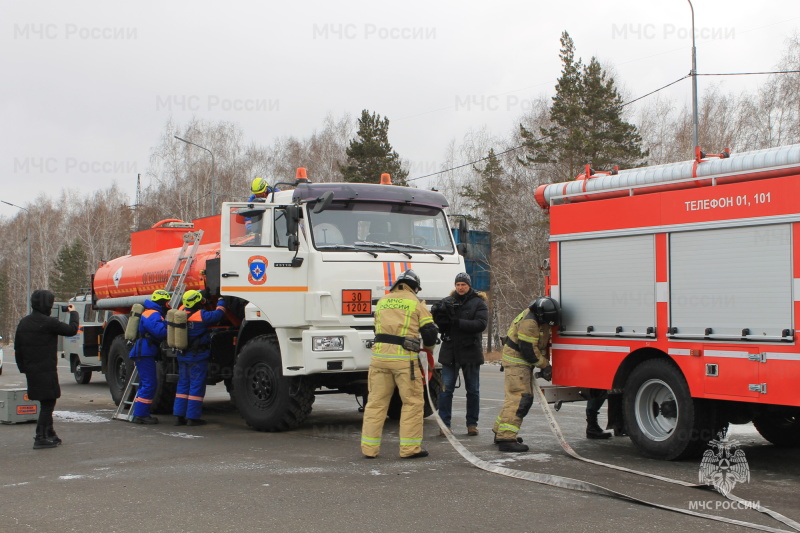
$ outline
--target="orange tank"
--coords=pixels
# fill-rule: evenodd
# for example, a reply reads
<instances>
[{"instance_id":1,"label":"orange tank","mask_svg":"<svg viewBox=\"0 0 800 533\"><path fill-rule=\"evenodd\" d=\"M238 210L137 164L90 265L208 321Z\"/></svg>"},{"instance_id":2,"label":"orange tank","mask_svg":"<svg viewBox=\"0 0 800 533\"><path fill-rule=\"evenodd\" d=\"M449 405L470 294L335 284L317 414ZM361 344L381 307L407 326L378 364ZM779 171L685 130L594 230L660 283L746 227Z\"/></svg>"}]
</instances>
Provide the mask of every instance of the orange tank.
<instances>
[{"instance_id":1,"label":"orange tank","mask_svg":"<svg viewBox=\"0 0 800 533\"><path fill-rule=\"evenodd\" d=\"M183 235L190 231L195 231L200 226L219 227L219 216L204 218L201 224L192 224L172 219L159 222L149 229L131 234L131 255L123 256L101 264L94 276L93 289L95 301L111 298L119 298L139 296L149 296L154 291L165 287L175 264L183 243ZM185 280L186 290L192 289L201 290L205 288L204 276L201 272L205 269L206 261L219 256L219 229L205 233ZM207 242L209 233L213 242Z\"/></svg>"}]
</instances>

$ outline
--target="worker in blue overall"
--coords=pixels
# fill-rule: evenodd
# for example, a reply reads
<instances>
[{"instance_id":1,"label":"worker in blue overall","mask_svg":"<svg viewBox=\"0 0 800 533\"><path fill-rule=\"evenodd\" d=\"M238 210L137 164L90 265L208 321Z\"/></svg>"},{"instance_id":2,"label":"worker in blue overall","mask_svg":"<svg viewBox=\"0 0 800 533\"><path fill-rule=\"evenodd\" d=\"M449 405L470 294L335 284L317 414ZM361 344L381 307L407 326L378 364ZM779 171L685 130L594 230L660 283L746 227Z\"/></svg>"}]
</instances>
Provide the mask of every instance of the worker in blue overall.
<instances>
[{"instance_id":1,"label":"worker in blue overall","mask_svg":"<svg viewBox=\"0 0 800 533\"><path fill-rule=\"evenodd\" d=\"M175 425L185 425L194 426L203 425L207 423L201 416L202 412L202 404L206 389L206 382L208 371L208 361L210 357L210 336L208 332L208 327L219 322L225 316L225 301L220 298L214 311L208 311L201 308L206 301L198 290L188 290L183 297L183 303L184 309L189 315L187 322L188 346L186 350L178 352L179 375L173 413L177 418Z\"/></svg>"},{"instance_id":2,"label":"worker in blue overall","mask_svg":"<svg viewBox=\"0 0 800 533\"><path fill-rule=\"evenodd\" d=\"M133 422L139 424L158 424L158 419L150 414L152 403L156 393L157 385L157 361L160 357L160 344L167 338L167 326L164 319L167 309L167 305L171 298L170 294L164 290L155 290L150 299L143 302L144 310L140 319L138 331L138 337L130 353L130 357L134 362L138 371L139 379L139 385L133 407Z\"/></svg>"}]
</instances>

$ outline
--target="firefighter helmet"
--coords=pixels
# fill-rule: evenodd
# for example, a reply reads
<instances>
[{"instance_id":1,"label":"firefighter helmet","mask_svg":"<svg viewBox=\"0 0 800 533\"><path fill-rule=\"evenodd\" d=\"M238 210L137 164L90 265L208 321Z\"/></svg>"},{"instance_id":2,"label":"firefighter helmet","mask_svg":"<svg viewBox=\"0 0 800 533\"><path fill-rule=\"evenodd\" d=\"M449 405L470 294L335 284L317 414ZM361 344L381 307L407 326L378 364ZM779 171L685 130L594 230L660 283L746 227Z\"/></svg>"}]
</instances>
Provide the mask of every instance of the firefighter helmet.
<instances>
[{"instance_id":1,"label":"firefighter helmet","mask_svg":"<svg viewBox=\"0 0 800 533\"><path fill-rule=\"evenodd\" d=\"M421 284L419 276L410 268L399 275L394 284L392 285L391 290L394 290L397 285L403 283L407 285L416 293L421 289Z\"/></svg>"},{"instance_id":2,"label":"firefighter helmet","mask_svg":"<svg viewBox=\"0 0 800 533\"><path fill-rule=\"evenodd\" d=\"M203 301L203 295L199 291L195 290L188 290L184 295L182 300L184 307L188 309L192 309Z\"/></svg>"},{"instance_id":3,"label":"firefighter helmet","mask_svg":"<svg viewBox=\"0 0 800 533\"><path fill-rule=\"evenodd\" d=\"M150 298L152 302L160 305L164 305L171 300L171 295L165 290L161 289L153 292L151 298Z\"/></svg>"},{"instance_id":4,"label":"firefighter helmet","mask_svg":"<svg viewBox=\"0 0 800 533\"><path fill-rule=\"evenodd\" d=\"M530 303L529 308L534 315L537 322L541 324L548 324L552 326L560 324L560 307L557 301L550 297L540 297Z\"/></svg>"},{"instance_id":5,"label":"firefighter helmet","mask_svg":"<svg viewBox=\"0 0 800 533\"><path fill-rule=\"evenodd\" d=\"M254 194L263 194L267 192L268 187L268 183L265 179L260 177L253 178L251 185L251 192Z\"/></svg>"}]
</instances>

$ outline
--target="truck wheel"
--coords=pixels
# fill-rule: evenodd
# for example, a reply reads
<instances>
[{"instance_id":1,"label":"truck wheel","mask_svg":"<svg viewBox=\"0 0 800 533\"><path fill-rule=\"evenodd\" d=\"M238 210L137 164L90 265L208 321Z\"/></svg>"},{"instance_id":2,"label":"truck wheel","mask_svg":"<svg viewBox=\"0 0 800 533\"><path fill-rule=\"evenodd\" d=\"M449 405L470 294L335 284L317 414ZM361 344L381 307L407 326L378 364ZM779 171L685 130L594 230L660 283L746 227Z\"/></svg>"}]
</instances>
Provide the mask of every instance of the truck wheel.
<instances>
[{"instance_id":1,"label":"truck wheel","mask_svg":"<svg viewBox=\"0 0 800 533\"><path fill-rule=\"evenodd\" d=\"M758 416L753 420L753 424L760 434L767 440L776 446L781 447L795 447L800 446L800 417L798 411L787 411L785 412L767 412Z\"/></svg>"},{"instance_id":2,"label":"truck wheel","mask_svg":"<svg viewBox=\"0 0 800 533\"><path fill-rule=\"evenodd\" d=\"M295 428L302 424L311 412L314 399L313 389L301 378L283 377L281 359L278 346L272 341L263 336L257 337L246 344L237 358L233 378L233 393L238 410L249 426L259 431L283 431Z\"/></svg>"},{"instance_id":3,"label":"truck wheel","mask_svg":"<svg viewBox=\"0 0 800 533\"><path fill-rule=\"evenodd\" d=\"M391 420L399 420L401 415L402 405L402 401L399 394L399 390L395 389L388 408L387 415ZM432 402L435 409L438 409L438 399L441 388L439 377L439 370L436 370L434 377L428 385L428 389L430 393ZM433 414L433 409L431 409L426 396L424 399L424 412L423 416L426 418Z\"/></svg>"},{"instance_id":4,"label":"truck wheel","mask_svg":"<svg viewBox=\"0 0 800 533\"><path fill-rule=\"evenodd\" d=\"M78 384L87 384L90 382L92 375L92 371L90 370L83 369L79 362L77 362L75 368L73 375L75 379Z\"/></svg>"},{"instance_id":5,"label":"truck wheel","mask_svg":"<svg viewBox=\"0 0 800 533\"><path fill-rule=\"evenodd\" d=\"M119 405L123 395L129 377L132 373L134 368L134 363L129 357L129 349L123 335L118 335L112 342L110 347L107 371L107 379L109 386L110 393L115 404Z\"/></svg>"},{"instance_id":6,"label":"truck wheel","mask_svg":"<svg viewBox=\"0 0 800 533\"><path fill-rule=\"evenodd\" d=\"M723 425L717 418L716 410L712 403L691 398L687 383L679 369L672 361L664 359L650 359L639 364L630 375L625 385L623 396L623 410L628 433L635 446L645 456L658 459L673 460L698 455Z\"/></svg>"},{"instance_id":7,"label":"truck wheel","mask_svg":"<svg viewBox=\"0 0 800 533\"><path fill-rule=\"evenodd\" d=\"M172 414L174 403L177 386L177 382L167 382L166 375L168 374L169 362L163 359L157 363L157 385L156 392L151 405L151 412L155 414Z\"/></svg>"}]
</instances>

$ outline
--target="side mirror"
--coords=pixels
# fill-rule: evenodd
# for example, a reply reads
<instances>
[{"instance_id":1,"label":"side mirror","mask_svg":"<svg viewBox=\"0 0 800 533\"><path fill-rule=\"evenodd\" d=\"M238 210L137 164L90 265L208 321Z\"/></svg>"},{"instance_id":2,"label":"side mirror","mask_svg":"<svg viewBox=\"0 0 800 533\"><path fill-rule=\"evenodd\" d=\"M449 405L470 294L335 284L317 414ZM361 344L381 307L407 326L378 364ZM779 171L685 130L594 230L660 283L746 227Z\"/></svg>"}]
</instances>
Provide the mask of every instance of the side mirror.
<instances>
[{"instance_id":1,"label":"side mirror","mask_svg":"<svg viewBox=\"0 0 800 533\"><path fill-rule=\"evenodd\" d=\"M334 196L332 191L326 191L317 201L317 203L313 209L312 213L317 214L328 208L331 204Z\"/></svg>"},{"instance_id":2,"label":"side mirror","mask_svg":"<svg viewBox=\"0 0 800 533\"><path fill-rule=\"evenodd\" d=\"M456 245L456 247L458 254L466 258L469 258L469 247L467 243L461 242Z\"/></svg>"},{"instance_id":3,"label":"side mirror","mask_svg":"<svg viewBox=\"0 0 800 533\"><path fill-rule=\"evenodd\" d=\"M468 223L466 217L461 217L459 220L458 230L459 232L459 240L466 243L466 237L469 231L468 227Z\"/></svg>"},{"instance_id":4,"label":"side mirror","mask_svg":"<svg viewBox=\"0 0 800 533\"><path fill-rule=\"evenodd\" d=\"M288 238L287 246L290 251L296 251L299 246L299 240L297 234L301 211L299 205L290 205L286 207L285 211L287 230L286 234Z\"/></svg>"}]
</instances>

